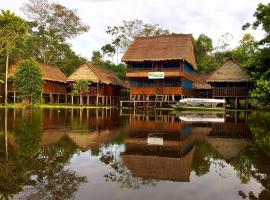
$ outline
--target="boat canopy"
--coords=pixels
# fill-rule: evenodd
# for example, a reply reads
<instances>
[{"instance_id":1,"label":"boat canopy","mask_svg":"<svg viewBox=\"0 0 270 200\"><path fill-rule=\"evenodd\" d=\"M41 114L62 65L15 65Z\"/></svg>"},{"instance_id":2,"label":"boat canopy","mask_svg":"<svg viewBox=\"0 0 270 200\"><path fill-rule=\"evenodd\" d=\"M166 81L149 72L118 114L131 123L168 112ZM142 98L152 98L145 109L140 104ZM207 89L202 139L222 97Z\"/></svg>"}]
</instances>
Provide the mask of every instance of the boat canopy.
<instances>
[{"instance_id":1,"label":"boat canopy","mask_svg":"<svg viewBox=\"0 0 270 200\"><path fill-rule=\"evenodd\" d=\"M183 99L178 102L183 103L193 103L197 104L210 103L220 103L224 104L225 102L225 100L223 99L212 99L196 98L185 98L187 99Z\"/></svg>"}]
</instances>

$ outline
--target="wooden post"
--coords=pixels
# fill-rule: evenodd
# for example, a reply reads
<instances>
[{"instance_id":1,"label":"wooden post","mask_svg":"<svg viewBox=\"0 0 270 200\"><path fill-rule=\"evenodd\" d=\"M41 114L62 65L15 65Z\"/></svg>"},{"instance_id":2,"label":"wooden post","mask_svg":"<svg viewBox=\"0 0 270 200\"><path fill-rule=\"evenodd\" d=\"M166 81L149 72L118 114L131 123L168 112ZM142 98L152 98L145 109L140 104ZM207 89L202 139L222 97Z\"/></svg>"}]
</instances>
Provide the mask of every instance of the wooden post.
<instances>
[{"instance_id":1,"label":"wooden post","mask_svg":"<svg viewBox=\"0 0 270 200\"><path fill-rule=\"evenodd\" d=\"M75 96L71 95L71 102L72 106L74 102L74 97Z\"/></svg>"},{"instance_id":2,"label":"wooden post","mask_svg":"<svg viewBox=\"0 0 270 200\"><path fill-rule=\"evenodd\" d=\"M60 94L57 94L57 104L61 103L60 102Z\"/></svg>"},{"instance_id":3,"label":"wooden post","mask_svg":"<svg viewBox=\"0 0 270 200\"><path fill-rule=\"evenodd\" d=\"M102 96L102 107L104 104L104 96Z\"/></svg>"},{"instance_id":4,"label":"wooden post","mask_svg":"<svg viewBox=\"0 0 270 200\"><path fill-rule=\"evenodd\" d=\"M53 95L54 94L50 93L50 103L53 103Z\"/></svg>"},{"instance_id":5,"label":"wooden post","mask_svg":"<svg viewBox=\"0 0 270 200\"><path fill-rule=\"evenodd\" d=\"M97 96L96 99L96 106L100 105L99 104L99 96Z\"/></svg>"},{"instance_id":6,"label":"wooden post","mask_svg":"<svg viewBox=\"0 0 270 200\"><path fill-rule=\"evenodd\" d=\"M89 101L89 96L87 94L86 99L87 97L87 103L85 104L89 105L90 104Z\"/></svg>"},{"instance_id":7,"label":"wooden post","mask_svg":"<svg viewBox=\"0 0 270 200\"><path fill-rule=\"evenodd\" d=\"M13 94L14 98L14 104L16 104L16 92L14 90L14 96Z\"/></svg>"},{"instance_id":8,"label":"wooden post","mask_svg":"<svg viewBox=\"0 0 270 200\"><path fill-rule=\"evenodd\" d=\"M234 104L236 105L234 105L235 109L238 109L237 98L236 96Z\"/></svg>"},{"instance_id":9,"label":"wooden post","mask_svg":"<svg viewBox=\"0 0 270 200\"><path fill-rule=\"evenodd\" d=\"M68 101L67 94L65 94L65 103L69 102Z\"/></svg>"}]
</instances>

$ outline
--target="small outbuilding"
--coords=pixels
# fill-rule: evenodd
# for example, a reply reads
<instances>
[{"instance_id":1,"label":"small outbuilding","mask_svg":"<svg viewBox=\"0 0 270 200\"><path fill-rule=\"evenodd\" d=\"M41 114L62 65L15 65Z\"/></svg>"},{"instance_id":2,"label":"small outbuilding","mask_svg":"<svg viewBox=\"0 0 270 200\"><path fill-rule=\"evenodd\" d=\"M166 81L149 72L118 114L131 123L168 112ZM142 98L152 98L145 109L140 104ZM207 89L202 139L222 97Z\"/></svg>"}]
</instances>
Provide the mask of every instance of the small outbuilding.
<instances>
[{"instance_id":1,"label":"small outbuilding","mask_svg":"<svg viewBox=\"0 0 270 200\"><path fill-rule=\"evenodd\" d=\"M208 82L207 84L207 79L208 79L210 75L208 74L196 73L195 77L194 75L193 87L192 91L193 95L192 96L196 98L211 98L212 96L212 91L211 86Z\"/></svg>"},{"instance_id":2,"label":"small outbuilding","mask_svg":"<svg viewBox=\"0 0 270 200\"><path fill-rule=\"evenodd\" d=\"M67 81L69 85L70 91L72 91L74 82L81 80L89 82L89 91L83 94L82 104L87 105L117 105L119 101L120 97L121 89L125 87L125 83L121 80L111 71L101 67L94 65L90 63L87 63L82 65L76 70L68 77ZM79 98L71 95L71 103L73 104L75 99L79 104Z\"/></svg>"},{"instance_id":3,"label":"small outbuilding","mask_svg":"<svg viewBox=\"0 0 270 200\"><path fill-rule=\"evenodd\" d=\"M239 108L239 101L244 99L245 103L245 107L249 106L247 105L248 95L251 84L250 76L244 68L239 65L236 61L231 58L226 62L220 68L213 72L213 74L207 79L207 83L211 84L213 98L222 98L226 100L226 102L234 102L230 104L232 104L235 109Z\"/></svg>"},{"instance_id":4,"label":"small outbuilding","mask_svg":"<svg viewBox=\"0 0 270 200\"><path fill-rule=\"evenodd\" d=\"M56 103L65 102L67 98L67 86L66 81L67 77L65 75L58 67L50 65L39 63L38 62L38 66L40 69L42 74L43 84L43 94L42 92L43 99L45 103ZM19 63L16 63L9 68L8 75L9 80L8 83L8 95L9 99L13 99L13 102L16 103L17 99L16 97L18 92L17 91L12 82L12 78L15 74L19 67Z\"/></svg>"}]
</instances>

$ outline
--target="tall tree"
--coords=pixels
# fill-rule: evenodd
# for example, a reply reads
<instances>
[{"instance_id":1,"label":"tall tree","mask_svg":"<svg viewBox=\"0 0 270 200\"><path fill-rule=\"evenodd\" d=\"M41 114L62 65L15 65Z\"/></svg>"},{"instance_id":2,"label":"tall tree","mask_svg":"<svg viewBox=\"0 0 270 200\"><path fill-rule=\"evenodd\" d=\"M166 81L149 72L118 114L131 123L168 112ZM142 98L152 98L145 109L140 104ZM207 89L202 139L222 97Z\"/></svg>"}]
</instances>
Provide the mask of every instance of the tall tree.
<instances>
[{"instance_id":1,"label":"tall tree","mask_svg":"<svg viewBox=\"0 0 270 200\"><path fill-rule=\"evenodd\" d=\"M239 46L238 46L233 50L232 51L232 55L236 61L240 63L242 66L247 67L251 64L253 58L257 48L256 49L257 43L255 39L250 33L245 33L242 38L239 42Z\"/></svg>"},{"instance_id":2,"label":"tall tree","mask_svg":"<svg viewBox=\"0 0 270 200\"><path fill-rule=\"evenodd\" d=\"M253 23L247 23L242 27L243 31L252 26L253 29L258 29L256 28L261 27L266 33L264 38L258 42L258 49L255 53L251 62L248 67L249 70L252 74L254 80L255 78L255 89L251 92L251 96L260 101L266 104L268 104L270 97L269 91L270 81L269 82L270 76L270 34L270 3L266 4L259 3L254 14L255 20Z\"/></svg>"},{"instance_id":3,"label":"tall tree","mask_svg":"<svg viewBox=\"0 0 270 200\"><path fill-rule=\"evenodd\" d=\"M68 45L67 40L73 38L82 33L88 31L89 27L81 22L80 18L77 14L76 10L69 9L64 6L57 3L50 3L46 0L30 0L30 3L26 3L22 9L27 17L31 20L34 25L33 38L37 45L35 51L36 58L44 63L49 64L53 63L53 61L59 57L63 56L63 49Z\"/></svg>"},{"instance_id":4,"label":"tall tree","mask_svg":"<svg viewBox=\"0 0 270 200\"><path fill-rule=\"evenodd\" d=\"M4 54L6 58L5 77L5 106L7 103L7 79L9 63L9 58L10 54L14 49L18 43L23 42L27 34L28 26L27 22L23 19L22 18L17 16L13 13L8 10L7 11L1 10L0 17L0 53Z\"/></svg>"},{"instance_id":5,"label":"tall tree","mask_svg":"<svg viewBox=\"0 0 270 200\"><path fill-rule=\"evenodd\" d=\"M198 70L201 72L207 73L212 71L215 70L218 65L218 64L213 54L214 46L213 48L213 43L211 38L204 34L200 34L198 38L194 40L195 51L196 61L198 66Z\"/></svg>"},{"instance_id":6,"label":"tall tree","mask_svg":"<svg viewBox=\"0 0 270 200\"><path fill-rule=\"evenodd\" d=\"M133 40L135 37L152 36L163 35L170 34L170 32L168 29L162 28L157 24L149 24L145 23L141 20L136 19L134 20L127 21L123 20L121 25L115 26L108 26L106 32L112 36L112 40L111 44L116 50L116 56L118 57L119 51L124 52L125 52L127 48ZM118 63L118 58L117 59L117 65Z\"/></svg>"},{"instance_id":7,"label":"tall tree","mask_svg":"<svg viewBox=\"0 0 270 200\"><path fill-rule=\"evenodd\" d=\"M18 71L15 74L14 79L13 81L20 95L19 98L24 99L27 106L31 106L33 101L35 102L39 100L42 93L43 88L42 75L41 71L38 67L36 62L33 60L25 60L20 63Z\"/></svg>"}]
</instances>

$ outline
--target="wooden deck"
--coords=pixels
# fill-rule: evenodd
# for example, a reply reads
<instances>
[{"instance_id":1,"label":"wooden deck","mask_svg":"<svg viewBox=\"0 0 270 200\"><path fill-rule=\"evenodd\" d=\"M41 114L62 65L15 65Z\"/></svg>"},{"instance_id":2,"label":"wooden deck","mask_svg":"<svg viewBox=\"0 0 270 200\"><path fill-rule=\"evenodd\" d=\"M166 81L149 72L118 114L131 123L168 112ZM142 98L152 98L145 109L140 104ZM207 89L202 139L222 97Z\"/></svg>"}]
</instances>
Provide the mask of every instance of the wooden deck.
<instances>
[{"instance_id":1,"label":"wooden deck","mask_svg":"<svg viewBox=\"0 0 270 200\"><path fill-rule=\"evenodd\" d=\"M177 103L177 101L171 101L173 100L168 101L164 101L160 100L156 101L157 100L150 101L152 100L123 100L121 101L120 102L120 107L123 108L161 108L170 107L170 105L173 105Z\"/></svg>"}]
</instances>

